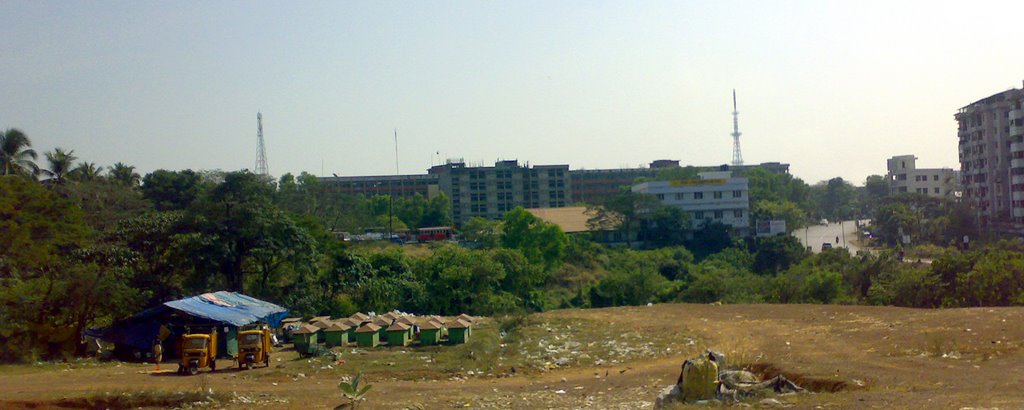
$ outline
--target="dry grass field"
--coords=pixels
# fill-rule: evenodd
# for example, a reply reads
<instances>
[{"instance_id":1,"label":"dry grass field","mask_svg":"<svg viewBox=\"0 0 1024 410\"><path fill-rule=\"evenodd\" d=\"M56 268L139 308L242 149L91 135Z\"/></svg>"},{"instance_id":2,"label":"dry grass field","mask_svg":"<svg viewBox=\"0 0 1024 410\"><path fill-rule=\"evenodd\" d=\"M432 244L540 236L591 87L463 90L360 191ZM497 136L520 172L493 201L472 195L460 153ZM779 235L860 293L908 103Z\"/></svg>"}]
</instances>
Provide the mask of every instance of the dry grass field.
<instances>
[{"instance_id":1,"label":"dry grass field","mask_svg":"<svg viewBox=\"0 0 1024 410\"><path fill-rule=\"evenodd\" d=\"M787 408L1024 408L1024 308L986 308L930 310L883 307L799 305L705 305L665 304L656 306L554 311L513 320L482 320L470 344L457 346L362 349L342 349L343 365L329 358L301 359L289 349L275 353L270 367L241 372L231 367L231 360L220 361L217 372L184 377L173 373L174 364L164 364L165 372L154 373L152 365L91 361L0 367L0 408L286 408L307 409L332 408L341 402L336 384L360 371L374 387L360 408L504 408L627 409L650 408L657 393L677 379L682 361L708 346L724 352L730 361L770 376L781 372L814 392L776 397ZM758 408L758 399L747 403Z\"/></svg>"}]
</instances>

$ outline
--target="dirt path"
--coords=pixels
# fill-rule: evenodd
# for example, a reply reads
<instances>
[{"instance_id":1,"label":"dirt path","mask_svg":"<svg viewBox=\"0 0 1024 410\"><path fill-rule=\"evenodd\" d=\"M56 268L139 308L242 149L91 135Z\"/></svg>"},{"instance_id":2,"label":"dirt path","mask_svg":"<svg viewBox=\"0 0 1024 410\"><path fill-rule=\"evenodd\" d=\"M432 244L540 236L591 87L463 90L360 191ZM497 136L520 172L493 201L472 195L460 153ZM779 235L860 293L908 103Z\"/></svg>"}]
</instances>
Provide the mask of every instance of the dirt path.
<instances>
[{"instance_id":1,"label":"dirt path","mask_svg":"<svg viewBox=\"0 0 1024 410\"><path fill-rule=\"evenodd\" d=\"M780 397L797 408L940 408L980 407L1019 408L1024 406L1024 356L1022 352L1024 308L993 308L926 310L879 307L801 305L727 305L723 306L671 304L646 307L554 311L543 316L581 318L628 325L652 338L683 331L698 338L692 349L662 358L528 374L497 368L495 377L439 374L428 380L401 380L383 375L371 375L367 379L375 385L364 408L584 408L621 409L650 408L659 389L675 381L682 360L707 345L726 352L730 361L760 363L759 368L778 370L817 390L839 392ZM275 368L243 372L228 370L196 377L145 374L152 366L124 364L70 369L6 369L0 377L0 408L24 401L38 402L107 392L155 390L177 391L213 388L216 392L243 396L224 406L238 408L328 408L338 404L336 381L351 368L315 369L302 376L275 372Z\"/></svg>"}]
</instances>

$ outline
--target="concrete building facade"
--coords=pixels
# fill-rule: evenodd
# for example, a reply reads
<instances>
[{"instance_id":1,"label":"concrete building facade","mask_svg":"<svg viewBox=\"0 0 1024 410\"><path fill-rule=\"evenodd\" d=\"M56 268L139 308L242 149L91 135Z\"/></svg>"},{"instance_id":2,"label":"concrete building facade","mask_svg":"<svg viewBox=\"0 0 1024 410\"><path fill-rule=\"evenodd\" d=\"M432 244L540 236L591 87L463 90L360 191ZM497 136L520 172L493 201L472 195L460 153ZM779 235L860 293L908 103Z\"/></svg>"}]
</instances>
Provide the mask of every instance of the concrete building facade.
<instances>
[{"instance_id":1,"label":"concrete building facade","mask_svg":"<svg viewBox=\"0 0 1024 410\"><path fill-rule=\"evenodd\" d=\"M467 166L462 162L450 162L430 168L428 173L437 177L439 190L447 195L452 200L452 217L457 225L461 225L473 217L481 217L489 219L499 219L508 211L520 206L524 208L561 208L573 203L568 165L539 165L531 167L527 164L521 165L515 160L497 161L493 167L479 166Z\"/></svg>"},{"instance_id":2,"label":"concrete building facade","mask_svg":"<svg viewBox=\"0 0 1024 410\"><path fill-rule=\"evenodd\" d=\"M379 195L394 195L394 197L412 197L418 194L429 198L434 196L438 192L438 179L436 175L422 174L410 174L407 175L365 176L319 177L318 179L322 187L329 192L334 192L355 195L364 195L368 196Z\"/></svg>"},{"instance_id":3,"label":"concrete building facade","mask_svg":"<svg viewBox=\"0 0 1024 410\"><path fill-rule=\"evenodd\" d=\"M955 115L958 126L959 154L963 198L972 202L976 210L980 226L984 229L1007 233L1024 234L1024 108L1024 89L1011 89L988 97L961 108Z\"/></svg>"},{"instance_id":4,"label":"concrete building facade","mask_svg":"<svg viewBox=\"0 0 1024 410\"><path fill-rule=\"evenodd\" d=\"M634 185L631 191L654 196L665 205L675 206L690 214L695 226L699 228L710 222L720 222L733 228L742 236L748 235L750 226L748 178L732 177L732 171L700 172L700 178L695 180L653 181Z\"/></svg>"},{"instance_id":5,"label":"concrete building facade","mask_svg":"<svg viewBox=\"0 0 1024 410\"><path fill-rule=\"evenodd\" d=\"M917 158L913 155L901 155L892 157L887 160L887 172L886 177L890 185L890 194L909 193L925 194L934 197L953 199L957 197L958 189L957 172L951 168L916 168L916 162Z\"/></svg>"}]
</instances>

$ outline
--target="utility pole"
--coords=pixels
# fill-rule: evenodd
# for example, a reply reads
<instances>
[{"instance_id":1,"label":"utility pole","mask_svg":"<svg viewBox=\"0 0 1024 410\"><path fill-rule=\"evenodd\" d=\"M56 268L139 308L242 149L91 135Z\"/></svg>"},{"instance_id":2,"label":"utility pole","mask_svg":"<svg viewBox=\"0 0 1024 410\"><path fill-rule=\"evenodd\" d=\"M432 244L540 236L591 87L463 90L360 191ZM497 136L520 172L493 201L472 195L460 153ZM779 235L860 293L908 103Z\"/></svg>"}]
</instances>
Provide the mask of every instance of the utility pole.
<instances>
[{"instance_id":1,"label":"utility pole","mask_svg":"<svg viewBox=\"0 0 1024 410\"><path fill-rule=\"evenodd\" d=\"M392 238L393 234L393 198L394 194L392 188L394 182L398 180L399 170L398 154L398 150L397 127L394 130L395 155L396 175L395 173L396 179L389 183L389 242Z\"/></svg>"}]
</instances>

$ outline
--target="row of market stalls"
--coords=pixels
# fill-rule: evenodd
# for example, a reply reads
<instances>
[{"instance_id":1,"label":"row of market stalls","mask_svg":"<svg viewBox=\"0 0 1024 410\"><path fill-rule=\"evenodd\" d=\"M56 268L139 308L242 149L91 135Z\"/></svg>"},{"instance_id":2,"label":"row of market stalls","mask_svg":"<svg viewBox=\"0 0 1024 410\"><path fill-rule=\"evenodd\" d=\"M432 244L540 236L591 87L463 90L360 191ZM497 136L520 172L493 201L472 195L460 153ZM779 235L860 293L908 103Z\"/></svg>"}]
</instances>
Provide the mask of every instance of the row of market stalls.
<instances>
[{"instance_id":1,"label":"row of market stalls","mask_svg":"<svg viewBox=\"0 0 1024 410\"><path fill-rule=\"evenodd\" d=\"M167 302L141 312L130 318L101 329L90 329L85 335L115 344L115 354L124 359L144 359L158 341L163 346L164 357L177 357L180 349L177 343L181 335L198 330L208 333L214 331L218 333L218 352L222 358L233 358L238 352L238 330L244 327L257 324L264 324L274 328L280 327L283 319L287 316L288 310L278 305L235 292L219 291Z\"/></svg>"},{"instance_id":2,"label":"row of market stalls","mask_svg":"<svg viewBox=\"0 0 1024 410\"><path fill-rule=\"evenodd\" d=\"M418 316L395 311L379 315L369 315L358 312L346 318L331 319L329 316L315 317L305 323L299 318L288 318L283 321L285 328L289 329L296 349L301 353L308 354L314 352L320 344L330 347L352 345L369 348L382 345L393 346L456 344L466 343L471 335L474 320L471 316L464 314L449 319L438 316Z\"/></svg>"}]
</instances>

